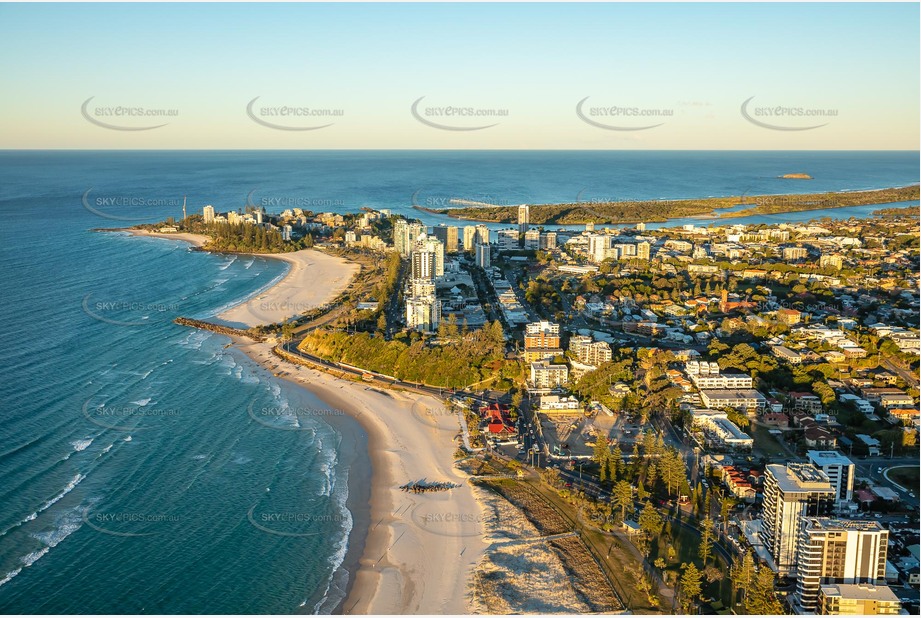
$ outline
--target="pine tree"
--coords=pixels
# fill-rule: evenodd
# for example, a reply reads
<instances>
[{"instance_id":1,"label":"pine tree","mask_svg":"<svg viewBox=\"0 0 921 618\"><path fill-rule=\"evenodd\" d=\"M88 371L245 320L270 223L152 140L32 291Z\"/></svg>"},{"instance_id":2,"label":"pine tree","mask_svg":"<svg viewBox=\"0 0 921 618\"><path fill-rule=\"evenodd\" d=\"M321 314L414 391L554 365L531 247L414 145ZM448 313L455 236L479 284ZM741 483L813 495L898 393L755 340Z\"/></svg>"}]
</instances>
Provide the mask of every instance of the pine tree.
<instances>
[{"instance_id":1,"label":"pine tree","mask_svg":"<svg viewBox=\"0 0 921 618\"><path fill-rule=\"evenodd\" d=\"M615 439L610 444L610 453L611 453L609 461L610 469L610 477L612 481L617 480L618 477L623 474L623 458L618 441Z\"/></svg>"},{"instance_id":2,"label":"pine tree","mask_svg":"<svg viewBox=\"0 0 921 618\"><path fill-rule=\"evenodd\" d=\"M700 597L702 590L701 582L702 578L701 574L694 563L692 562L688 564L682 564L683 574L679 582L680 596L681 600L680 602L683 613L688 614L692 613Z\"/></svg>"},{"instance_id":3,"label":"pine tree","mask_svg":"<svg viewBox=\"0 0 921 618\"><path fill-rule=\"evenodd\" d=\"M744 610L748 614L771 615L778 615L783 613L783 607L777 599L775 592L775 574L766 566L760 567L754 577L751 592L745 596Z\"/></svg>"},{"instance_id":4,"label":"pine tree","mask_svg":"<svg viewBox=\"0 0 921 618\"><path fill-rule=\"evenodd\" d=\"M639 517L638 523L641 529L646 533L649 538L655 537L661 532L663 525L662 517L651 503L647 501L644 505Z\"/></svg>"},{"instance_id":5,"label":"pine tree","mask_svg":"<svg viewBox=\"0 0 921 618\"><path fill-rule=\"evenodd\" d=\"M738 592L742 592L743 602L751 587L755 576L755 567L753 554L750 548L746 553L741 561L736 561L730 569L730 579L732 587L733 602Z\"/></svg>"},{"instance_id":6,"label":"pine tree","mask_svg":"<svg viewBox=\"0 0 921 618\"><path fill-rule=\"evenodd\" d=\"M711 553L714 539L714 524L711 518L708 516L702 521L700 529L701 531L701 539L699 547L699 554L704 566L706 566Z\"/></svg>"},{"instance_id":7,"label":"pine tree","mask_svg":"<svg viewBox=\"0 0 921 618\"><path fill-rule=\"evenodd\" d=\"M612 494L612 505L621 509L621 520L624 520L627 508L632 506L633 502L633 487L626 480L621 480L615 484Z\"/></svg>"},{"instance_id":8,"label":"pine tree","mask_svg":"<svg viewBox=\"0 0 921 618\"><path fill-rule=\"evenodd\" d=\"M596 438L592 459L596 464L602 465L606 462L607 458L608 440L606 436L599 434Z\"/></svg>"},{"instance_id":9,"label":"pine tree","mask_svg":"<svg viewBox=\"0 0 921 618\"><path fill-rule=\"evenodd\" d=\"M657 477L658 472L657 468L656 463L653 459L649 464L647 468L646 475L646 480L648 484L648 488L653 491Z\"/></svg>"}]
</instances>

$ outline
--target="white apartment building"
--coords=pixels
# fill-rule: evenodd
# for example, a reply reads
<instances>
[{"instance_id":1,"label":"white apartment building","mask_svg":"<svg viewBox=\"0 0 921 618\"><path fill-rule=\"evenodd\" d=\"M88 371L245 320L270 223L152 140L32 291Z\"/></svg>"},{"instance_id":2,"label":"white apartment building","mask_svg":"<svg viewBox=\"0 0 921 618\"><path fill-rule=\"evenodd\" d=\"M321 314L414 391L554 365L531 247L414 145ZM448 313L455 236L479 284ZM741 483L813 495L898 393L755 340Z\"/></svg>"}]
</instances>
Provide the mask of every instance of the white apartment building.
<instances>
[{"instance_id":1,"label":"white apartment building","mask_svg":"<svg viewBox=\"0 0 921 618\"><path fill-rule=\"evenodd\" d=\"M785 466L778 464L766 465L762 518L761 539L772 557L780 575L787 575L795 570L797 549L801 524L805 517L829 515L835 496L834 489L825 473L810 464L789 463Z\"/></svg>"},{"instance_id":2,"label":"white apartment building","mask_svg":"<svg viewBox=\"0 0 921 618\"><path fill-rule=\"evenodd\" d=\"M504 229L497 232L497 247L501 250L517 250L519 247L519 234L517 229Z\"/></svg>"},{"instance_id":3,"label":"white apartment building","mask_svg":"<svg viewBox=\"0 0 921 618\"><path fill-rule=\"evenodd\" d=\"M691 374L691 379L698 389L751 389L753 386L753 378L744 374L730 373L724 374Z\"/></svg>"},{"instance_id":4,"label":"white apartment building","mask_svg":"<svg viewBox=\"0 0 921 618\"><path fill-rule=\"evenodd\" d=\"M600 341L594 342L591 336L585 336L578 335L570 337L569 349L576 357L582 363L596 367L607 362L610 362L612 358L612 350L608 343Z\"/></svg>"},{"instance_id":5,"label":"white apartment building","mask_svg":"<svg viewBox=\"0 0 921 618\"><path fill-rule=\"evenodd\" d=\"M833 583L842 584L885 584L888 541L888 530L884 529L879 522L809 517L802 522L798 543L795 573L796 579L796 591L794 597L794 605L800 614L816 612L821 585Z\"/></svg>"},{"instance_id":6,"label":"white apartment building","mask_svg":"<svg viewBox=\"0 0 921 618\"><path fill-rule=\"evenodd\" d=\"M489 244L477 244L475 251L475 262L478 267L485 269L489 269L491 266L491 250Z\"/></svg>"},{"instance_id":7,"label":"white apartment building","mask_svg":"<svg viewBox=\"0 0 921 618\"><path fill-rule=\"evenodd\" d=\"M821 469L828 477L835 490L836 498L839 508L852 501L855 476L855 464L847 457L836 451L808 450L807 455L808 460L817 468Z\"/></svg>"},{"instance_id":8,"label":"white apartment building","mask_svg":"<svg viewBox=\"0 0 921 618\"><path fill-rule=\"evenodd\" d=\"M558 365L552 364L546 361L538 361L530 364L530 381L533 387L537 389L550 389L555 387L562 386L568 383L568 367L565 365Z\"/></svg>"}]
</instances>

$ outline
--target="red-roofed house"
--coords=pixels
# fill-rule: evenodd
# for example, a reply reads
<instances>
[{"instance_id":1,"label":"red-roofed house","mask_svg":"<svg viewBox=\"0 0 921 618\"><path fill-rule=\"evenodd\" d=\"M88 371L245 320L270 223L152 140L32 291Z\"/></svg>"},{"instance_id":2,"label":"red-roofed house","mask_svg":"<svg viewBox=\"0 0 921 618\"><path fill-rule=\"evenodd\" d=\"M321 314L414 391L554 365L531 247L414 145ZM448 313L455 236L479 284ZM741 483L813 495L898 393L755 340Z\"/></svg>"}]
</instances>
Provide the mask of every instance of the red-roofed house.
<instances>
[{"instance_id":1,"label":"red-roofed house","mask_svg":"<svg viewBox=\"0 0 921 618\"><path fill-rule=\"evenodd\" d=\"M802 423L804 429L804 438L807 446L814 448L829 449L833 449L837 448L837 438L834 433L817 425L814 421L806 420Z\"/></svg>"},{"instance_id":2,"label":"red-roofed house","mask_svg":"<svg viewBox=\"0 0 921 618\"><path fill-rule=\"evenodd\" d=\"M853 492L853 496L854 500L866 507L870 506L876 499L876 497L872 492L867 489L858 489Z\"/></svg>"},{"instance_id":3,"label":"red-roofed house","mask_svg":"<svg viewBox=\"0 0 921 618\"><path fill-rule=\"evenodd\" d=\"M763 414L760 421L767 425L772 425L781 428L789 428L789 418L785 413L772 412Z\"/></svg>"},{"instance_id":4,"label":"red-roofed house","mask_svg":"<svg viewBox=\"0 0 921 618\"><path fill-rule=\"evenodd\" d=\"M517 431L514 425L509 418L509 410L508 406L496 403L492 403L482 413L483 417L487 422L487 430L489 435L498 439L508 439L517 436Z\"/></svg>"}]
</instances>

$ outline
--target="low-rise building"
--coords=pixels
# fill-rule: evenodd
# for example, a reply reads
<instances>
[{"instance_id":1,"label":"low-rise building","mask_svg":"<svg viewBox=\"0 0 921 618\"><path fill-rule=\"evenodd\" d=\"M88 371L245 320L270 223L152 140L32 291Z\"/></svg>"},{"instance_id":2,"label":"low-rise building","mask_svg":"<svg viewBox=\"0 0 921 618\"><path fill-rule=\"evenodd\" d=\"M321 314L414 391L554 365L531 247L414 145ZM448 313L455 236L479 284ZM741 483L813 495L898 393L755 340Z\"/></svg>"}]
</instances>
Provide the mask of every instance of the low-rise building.
<instances>
[{"instance_id":1,"label":"low-rise building","mask_svg":"<svg viewBox=\"0 0 921 618\"><path fill-rule=\"evenodd\" d=\"M761 409L766 406L767 402L766 398L759 391L752 389L737 389L733 390L700 390L701 400L707 408L719 408L730 407L739 410Z\"/></svg>"},{"instance_id":2,"label":"low-rise building","mask_svg":"<svg viewBox=\"0 0 921 618\"><path fill-rule=\"evenodd\" d=\"M750 389L753 385L753 377L744 374L736 373L712 374L692 374L691 378L693 382L698 389L708 389L712 390L717 389Z\"/></svg>"},{"instance_id":3,"label":"low-rise building","mask_svg":"<svg viewBox=\"0 0 921 618\"><path fill-rule=\"evenodd\" d=\"M748 475L732 466L728 465L721 467L721 479L729 491L731 495L747 502L754 502L756 498L756 490Z\"/></svg>"},{"instance_id":4,"label":"low-rise building","mask_svg":"<svg viewBox=\"0 0 921 618\"><path fill-rule=\"evenodd\" d=\"M823 584L820 588L818 602L818 614L823 615L899 615L901 608L900 600L889 587L884 585L860 584Z\"/></svg>"},{"instance_id":5,"label":"low-rise building","mask_svg":"<svg viewBox=\"0 0 921 618\"><path fill-rule=\"evenodd\" d=\"M855 464L847 457L836 451L827 451L811 450L807 452L807 457L812 464L823 471L829 479L835 489L838 506L852 501L855 476Z\"/></svg>"},{"instance_id":6,"label":"low-rise building","mask_svg":"<svg viewBox=\"0 0 921 618\"><path fill-rule=\"evenodd\" d=\"M863 397L872 404L877 404L884 409L910 407L914 407L914 399L909 395L898 388L886 387L878 388L865 388L861 390Z\"/></svg>"},{"instance_id":7,"label":"low-rise building","mask_svg":"<svg viewBox=\"0 0 921 618\"><path fill-rule=\"evenodd\" d=\"M851 393L842 393L838 398L841 403L846 405L848 404L853 405L855 409L864 414L869 415L874 414L874 406L868 401L858 396Z\"/></svg>"},{"instance_id":8,"label":"low-rise building","mask_svg":"<svg viewBox=\"0 0 921 618\"><path fill-rule=\"evenodd\" d=\"M702 410L698 409L692 412L693 424L703 430L709 442L714 443L720 446L737 450L750 450L753 445L753 438L744 432L727 418L727 414L719 410L707 409Z\"/></svg>"},{"instance_id":9,"label":"low-rise building","mask_svg":"<svg viewBox=\"0 0 921 618\"><path fill-rule=\"evenodd\" d=\"M802 363L803 359L801 354L784 346L772 346L771 350L774 355L786 362L793 365L798 365Z\"/></svg>"},{"instance_id":10,"label":"low-rise building","mask_svg":"<svg viewBox=\"0 0 921 618\"><path fill-rule=\"evenodd\" d=\"M544 414L551 415L575 415L582 413L582 406L576 398L572 396L548 395L541 395L538 400L537 411Z\"/></svg>"},{"instance_id":11,"label":"low-rise building","mask_svg":"<svg viewBox=\"0 0 921 618\"><path fill-rule=\"evenodd\" d=\"M530 381L532 386L537 389L550 389L568 384L569 371L567 365L560 365L552 364L546 361L539 361L530 363Z\"/></svg>"},{"instance_id":12,"label":"low-rise building","mask_svg":"<svg viewBox=\"0 0 921 618\"><path fill-rule=\"evenodd\" d=\"M794 325L800 322L803 314L798 310L786 308L776 310L776 316L778 320L788 325Z\"/></svg>"},{"instance_id":13,"label":"low-rise building","mask_svg":"<svg viewBox=\"0 0 921 618\"><path fill-rule=\"evenodd\" d=\"M910 426L912 425L916 427L921 426L921 412L916 408L895 408L888 410L889 419L902 423L903 425Z\"/></svg>"},{"instance_id":14,"label":"low-rise building","mask_svg":"<svg viewBox=\"0 0 921 618\"><path fill-rule=\"evenodd\" d=\"M610 344L602 341L594 342L592 337L578 335L570 338L569 349L576 357L582 363L596 367L612 360L612 353Z\"/></svg>"}]
</instances>

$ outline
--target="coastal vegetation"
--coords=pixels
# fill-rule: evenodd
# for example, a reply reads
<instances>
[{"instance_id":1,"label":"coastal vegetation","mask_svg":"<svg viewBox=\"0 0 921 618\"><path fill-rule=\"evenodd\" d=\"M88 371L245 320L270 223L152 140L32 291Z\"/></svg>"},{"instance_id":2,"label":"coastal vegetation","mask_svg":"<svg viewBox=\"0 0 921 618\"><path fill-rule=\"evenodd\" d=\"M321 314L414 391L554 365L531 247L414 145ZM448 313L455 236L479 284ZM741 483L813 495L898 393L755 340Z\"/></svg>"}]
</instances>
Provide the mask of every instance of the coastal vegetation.
<instances>
[{"instance_id":1,"label":"coastal vegetation","mask_svg":"<svg viewBox=\"0 0 921 618\"><path fill-rule=\"evenodd\" d=\"M313 239L309 234L297 240L284 240L279 231L243 223L234 224L223 222L205 223L200 215L191 215L178 224L170 219L161 223L139 225L135 228L153 231L165 226L175 226L179 232L205 235L210 239L201 250L230 253L278 253L291 252L314 246Z\"/></svg>"},{"instance_id":2,"label":"coastal vegetation","mask_svg":"<svg viewBox=\"0 0 921 618\"><path fill-rule=\"evenodd\" d=\"M495 322L481 329L457 336L456 340L442 344L429 339L414 337L394 337L391 341L378 334L323 330L316 330L307 334L298 346L301 351L329 360L359 366L367 370L393 376L401 380L448 388L462 388L499 375L499 382L510 386L521 377L522 371L519 360L506 360L504 356L504 341L501 326Z\"/></svg>"},{"instance_id":3,"label":"coastal vegetation","mask_svg":"<svg viewBox=\"0 0 921 618\"><path fill-rule=\"evenodd\" d=\"M885 204L919 199L919 185L875 190L800 194L716 197L695 199L584 202L530 205L530 223L535 225L550 224L563 225L593 223L621 223L662 222L675 218L711 215L717 210L749 205L751 207L722 214L723 218L874 204ZM468 206L457 208L427 209L431 212L456 218L501 223L513 223L517 221L517 206Z\"/></svg>"}]
</instances>

